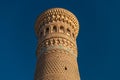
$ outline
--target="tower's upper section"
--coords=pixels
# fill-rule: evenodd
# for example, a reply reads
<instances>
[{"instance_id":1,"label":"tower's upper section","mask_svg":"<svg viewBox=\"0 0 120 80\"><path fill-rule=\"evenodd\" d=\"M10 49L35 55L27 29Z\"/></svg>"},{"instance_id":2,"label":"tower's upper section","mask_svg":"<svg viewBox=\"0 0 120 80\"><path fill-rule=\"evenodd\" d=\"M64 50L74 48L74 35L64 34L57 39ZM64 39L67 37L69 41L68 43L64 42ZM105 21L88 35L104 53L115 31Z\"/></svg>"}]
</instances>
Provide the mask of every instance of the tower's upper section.
<instances>
[{"instance_id":1,"label":"tower's upper section","mask_svg":"<svg viewBox=\"0 0 120 80\"><path fill-rule=\"evenodd\" d=\"M61 22L67 24L67 28L69 25L70 30L68 30L68 33L71 29L73 31L71 31L73 36L76 38L78 34L79 28L79 23L75 15L69 11L65 9L61 8L51 8L53 9L49 9L41 14L40 17L39 15L35 24L35 28L37 36L40 36L40 30L45 26L47 25L45 24L48 24L56 22Z\"/></svg>"}]
</instances>

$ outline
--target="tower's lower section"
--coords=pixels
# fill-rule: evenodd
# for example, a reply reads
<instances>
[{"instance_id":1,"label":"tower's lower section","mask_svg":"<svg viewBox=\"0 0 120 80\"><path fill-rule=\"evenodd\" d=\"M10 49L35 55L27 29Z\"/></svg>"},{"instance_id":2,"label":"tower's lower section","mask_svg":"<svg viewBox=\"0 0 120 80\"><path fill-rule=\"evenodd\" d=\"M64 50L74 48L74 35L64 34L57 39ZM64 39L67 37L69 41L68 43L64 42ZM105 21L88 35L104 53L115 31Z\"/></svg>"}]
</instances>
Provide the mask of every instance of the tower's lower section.
<instances>
[{"instance_id":1,"label":"tower's lower section","mask_svg":"<svg viewBox=\"0 0 120 80\"><path fill-rule=\"evenodd\" d=\"M74 55L73 57L73 55L61 50L62 51L56 50L55 51L51 51L51 53L45 53L41 55L38 59L36 71L35 78L35 80L80 80L79 75L77 61L75 57Z\"/></svg>"}]
</instances>

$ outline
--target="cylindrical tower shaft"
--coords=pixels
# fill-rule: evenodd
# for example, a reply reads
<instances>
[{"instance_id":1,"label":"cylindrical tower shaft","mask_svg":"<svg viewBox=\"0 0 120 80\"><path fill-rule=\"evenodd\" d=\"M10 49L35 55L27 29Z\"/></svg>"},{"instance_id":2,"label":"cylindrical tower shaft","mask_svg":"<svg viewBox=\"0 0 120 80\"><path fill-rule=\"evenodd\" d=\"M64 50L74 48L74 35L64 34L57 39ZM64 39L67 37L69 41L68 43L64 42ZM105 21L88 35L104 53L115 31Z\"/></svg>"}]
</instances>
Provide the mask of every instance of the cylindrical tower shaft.
<instances>
[{"instance_id":1,"label":"cylindrical tower shaft","mask_svg":"<svg viewBox=\"0 0 120 80\"><path fill-rule=\"evenodd\" d=\"M65 9L61 8L52 8L42 13L38 18L35 25L36 35L37 33L38 41L37 56L37 63L36 67L35 80L80 80L79 72L78 68L77 59L77 51L76 38L78 34L79 28L79 24L77 18L69 11Z\"/></svg>"}]
</instances>

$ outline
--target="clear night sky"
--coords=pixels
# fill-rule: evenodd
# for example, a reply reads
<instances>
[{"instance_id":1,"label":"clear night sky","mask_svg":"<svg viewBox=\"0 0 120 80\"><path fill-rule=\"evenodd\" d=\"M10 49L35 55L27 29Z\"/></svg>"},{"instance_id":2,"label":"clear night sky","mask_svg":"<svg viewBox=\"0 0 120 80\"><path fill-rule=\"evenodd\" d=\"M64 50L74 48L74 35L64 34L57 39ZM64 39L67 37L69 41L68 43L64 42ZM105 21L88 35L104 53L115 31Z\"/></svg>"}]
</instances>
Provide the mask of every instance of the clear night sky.
<instances>
[{"instance_id":1,"label":"clear night sky","mask_svg":"<svg viewBox=\"0 0 120 80\"><path fill-rule=\"evenodd\" d=\"M81 26L79 34L77 39L78 49L79 54L78 59L79 67L81 75L81 80L120 80L120 27L120 1L114 0L0 0L0 80L34 80L34 75L36 63L36 58L35 51L36 53L37 40L35 34L34 28L34 24L38 15L43 11L49 8L56 7L60 7L68 9L76 15L79 21Z\"/></svg>"}]
</instances>

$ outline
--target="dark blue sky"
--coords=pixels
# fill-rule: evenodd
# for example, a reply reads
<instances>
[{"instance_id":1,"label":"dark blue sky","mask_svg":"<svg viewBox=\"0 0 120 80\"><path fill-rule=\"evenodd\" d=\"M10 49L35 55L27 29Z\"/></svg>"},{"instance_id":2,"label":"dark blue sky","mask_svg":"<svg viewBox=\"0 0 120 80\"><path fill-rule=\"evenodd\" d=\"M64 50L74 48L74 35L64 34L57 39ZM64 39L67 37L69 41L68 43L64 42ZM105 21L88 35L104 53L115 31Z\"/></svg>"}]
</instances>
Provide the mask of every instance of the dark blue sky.
<instances>
[{"instance_id":1,"label":"dark blue sky","mask_svg":"<svg viewBox=\"0 0 120 80\"><path fill-rule=\"evenodd\" d=\"M34 75L36 63L36 57L35 53L36 51L37 41L34 30L34 24L37 16L43 11L49 8L56 7L60 7L65 8L69 10L75 14L77 16L81 26L80 29L79 35L77 39L79 56L78 57L79 68L80 70L81 76L81 80L120 80L120 27L120 1L118 0L5 0L1 0L0 3L0 80L34 80Z\"/></svg>"}]
</instances>

